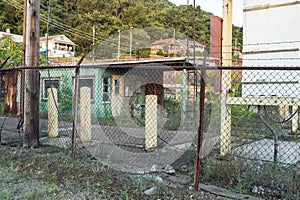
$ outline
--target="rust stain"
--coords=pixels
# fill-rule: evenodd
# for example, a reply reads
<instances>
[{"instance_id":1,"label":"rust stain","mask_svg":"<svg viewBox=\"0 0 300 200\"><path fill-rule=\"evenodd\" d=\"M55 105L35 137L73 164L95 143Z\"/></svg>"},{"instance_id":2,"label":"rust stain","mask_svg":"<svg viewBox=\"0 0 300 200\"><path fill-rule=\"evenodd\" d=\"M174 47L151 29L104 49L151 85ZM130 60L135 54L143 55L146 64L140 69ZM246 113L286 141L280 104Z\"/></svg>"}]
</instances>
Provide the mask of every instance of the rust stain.
<instances>
[{"instance_id":1,"label":"rust stain","mask_svg":"<svg viewBox=\"0 0 300 200\"><path fill-rule=\"evenodd\" d=\"M18 91L18 87L17 89L18 84L19 72L15 71L11 71L13 72L8 72L4 75L5 85L4 105L4 110L5 114L10 115L19 115L19 106L17 101Z\"/></svg>"}]
</instances>

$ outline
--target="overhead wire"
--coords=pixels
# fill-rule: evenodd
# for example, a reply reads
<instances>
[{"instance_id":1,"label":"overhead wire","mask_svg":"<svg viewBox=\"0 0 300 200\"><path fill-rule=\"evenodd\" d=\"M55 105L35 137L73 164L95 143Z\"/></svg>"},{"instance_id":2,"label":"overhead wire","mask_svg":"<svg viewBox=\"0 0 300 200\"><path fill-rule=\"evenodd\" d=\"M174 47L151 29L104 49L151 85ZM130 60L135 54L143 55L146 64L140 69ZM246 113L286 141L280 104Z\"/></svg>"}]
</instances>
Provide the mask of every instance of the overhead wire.
<instances>
[{"instance_id":1,"label":"overhead wire","mask_svg":"<svg viewBox=\"0 0 300 200\"><path fill-rule=\"evenodd\" d=\"M52 18L50 22L49 20L49 25L50 25L60 30L75 36L86 39L86 40L91 41L93 40L93 36L92 34L72 27L68 25L62 23ZM279 44L287 44L300 43L300 40L295 40L293 41L287 41L267 42L251 43L247 44L243 44L243 47L248 46L270 45L274 44L278 45ZM116 46L117 48L118 44L117 43L112 41L108 41L104 38L99 36L95 36L94 39L97 41L101 41L101 43L100 44L111 48L112 46ZM262 59L258 58L252 58L247 59L243 58L242 60L299 60L300 58L266 58ZM23 5L22 5L18 2L15 0L5 0L8 4L20 10L23 10ZM42 22L47 23L48 19L47 18L44 14L40 14L40 18ZM125 52L129 51L126 47L130 46L128 45L121 44L121 47L120 51ZM212 47L210 48L237 46L235 45L214 45L209 47ZM216 51L212 51L209 53L222 53L217 51ZM233 53L231 52L226 52L222 52L224 54L229 53ZM42 7L46 7L45 5L41 4ZM237 59L233 59L231 60L235 60Z\"/></svg>"},{"instance_id":2,"label":"overhead wire","mask_svg":"<svg viewBox=\"0 0 300 200\"><path fill-rule=\"evenodd\" d=\"M78 35L80 35L86 37L92 38L92 34L85 32L69 26L60 22L56 21L58 20L51 19L51 23L58 28L65 30L71 29L73 31ZM18 10L23 10L23 6L18 2L15 0L5 0L6 2L14 7L20 9ZM47 17L42 14L40 16L42 22L47 22ZM41 11L43 11L42 9Z\"/></svg>"},{"instance_id":3,"label":"overhead wire","mask_svg":"<svg viewBox=\"0 0 300 200\"><path fill-rule=\"evenodd\" d=\"M75 28L71 27L67 25L57 21L58 20L51 19L51 21L49 21L49 25L50 25L60 30L75 36L91 41L93 40L93 37L91 33L88 33ZM108 42L107 39L97 36L94 39L97 41L101 41L102 39L101 45L106 45L104 46L112 47L112 44L116 46L117 46L117 43ZM23 10L23 6L18 2L14 0L5 0L8 4L20 10ZM46 16L43 15L45 14L41 14L40 17L41 21L45 23L47 23L48 20ZM123 52L127 52L128 50L123 49L119 49ZM121 43L121 46L123 46L127 47L127 45L122 45Z\"/></svg>"},{"instance_id":4,"label":"overhead wire","mask_svg":"<svg viewBox=\"0 0 300 200\"><path fill-rule=\"evenodd\" d=\"M242 44L243 47L248 46L252 46L267 45L273 45L288 44L300 43L300 40L293 40L291 41L284 41L268 42L262 42L252 43L248 43ZM210 47L217 48L228 47L226 48L230 47L238 46L236 45L212 45Z\"/></svg>"}]
</instances>

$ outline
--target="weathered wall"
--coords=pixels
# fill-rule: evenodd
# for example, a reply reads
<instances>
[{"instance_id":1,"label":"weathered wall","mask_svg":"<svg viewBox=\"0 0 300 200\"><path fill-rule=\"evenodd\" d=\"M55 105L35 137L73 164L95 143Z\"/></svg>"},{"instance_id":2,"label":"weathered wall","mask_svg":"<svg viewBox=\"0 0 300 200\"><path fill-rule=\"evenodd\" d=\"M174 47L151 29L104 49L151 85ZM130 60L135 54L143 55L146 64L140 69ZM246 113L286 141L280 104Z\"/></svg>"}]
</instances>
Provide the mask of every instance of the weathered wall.
<instances>
[{"instance_id":1,"label":"weathered wall","mask_svg":"<svg viewBox=\"0 0 300 200\"><path fill-rule=\"evenodd\" d=\"M300 18L300 4L298 1L284 0L264 0L262 1L246 0L244 1L245 9L244 7L243 50L243 65L248 66L270 66L274 67L279 66L299 66L300 62L299 59L294 59L300 57L300 43L295 41L300 41L300 26L298 21ZM294 82L300 82L300 75L298 71L245 71L243 74L243 81L250 84L243 86L243 96L282 96L299 97L300 95L299 89L295 90L290 88L300 88L299 84ZM275 82L276 80L276 86L268 83ZM250 83L252 82L259 83L259 85Z\"/></svg>"}]
</instances>

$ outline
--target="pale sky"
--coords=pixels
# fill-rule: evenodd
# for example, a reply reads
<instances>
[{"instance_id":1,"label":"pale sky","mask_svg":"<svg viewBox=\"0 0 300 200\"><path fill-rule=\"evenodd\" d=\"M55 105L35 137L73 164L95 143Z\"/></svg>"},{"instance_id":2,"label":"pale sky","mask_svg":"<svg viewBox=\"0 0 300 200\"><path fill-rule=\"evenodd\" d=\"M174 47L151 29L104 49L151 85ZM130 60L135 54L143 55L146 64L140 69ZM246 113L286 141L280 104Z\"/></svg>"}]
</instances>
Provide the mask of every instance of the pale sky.
<instances>
[{"instance_id":1,"label":"pale sky","mask_svg":"<svg viewBox=\"0 0 300 200\"><path fill-rule=\"evenodd\" d=\"M201 9L212 13L217 16L222 17L222 0L196 0L196 4L199 5L200 5ZM237 26L243 26L243 0L233 0L233 24ZM185 5L187 4L187 0L168 0L171 2L177 5ZM193 0L189 0L189 4L193 4L194 1Z\"/></svg>"}]
</instances>

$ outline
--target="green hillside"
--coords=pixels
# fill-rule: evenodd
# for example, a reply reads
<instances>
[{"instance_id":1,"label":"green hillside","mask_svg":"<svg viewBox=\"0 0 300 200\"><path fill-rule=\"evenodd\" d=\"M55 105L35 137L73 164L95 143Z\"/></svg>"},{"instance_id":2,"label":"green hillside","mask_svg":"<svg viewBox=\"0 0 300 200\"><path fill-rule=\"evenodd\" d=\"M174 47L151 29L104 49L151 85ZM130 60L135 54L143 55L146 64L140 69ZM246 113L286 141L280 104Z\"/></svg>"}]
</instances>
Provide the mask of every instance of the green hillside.
<instances>
[{"instance_id":1,"label":"green hillside","mask_svg":"<svg viewBox=\"0 0 300 200\"><path fill-rule=\"evenodd\" d=\"M133 27L137 28L158 27L174 29L178 32L184 33L192 37L193 29L193 6L177 6L166 0L86 0L82 1L76 0L50 0L50 16L49 35L64 34L75 42L78 46L78 51L82 52L92 45L93 37L93 26L95 26L96 33L95 42L100 42L114 34L118 34L118 30L126 31ZM10 27L11 33L22 34L23 24L23 1L17 0L0 0L0 31L4 31ZM196 9L197 13L196 26L196 40L201 43L207 45L209 44L210 25L209 20L210 13L203 11L199 5ZM49 0L41 0L41 21L40 25L41 37L46 33L46 25ZM242 32L241 28L234 27L233 36L234 43L242 44Z\"/></svg>"}]
</instances>

